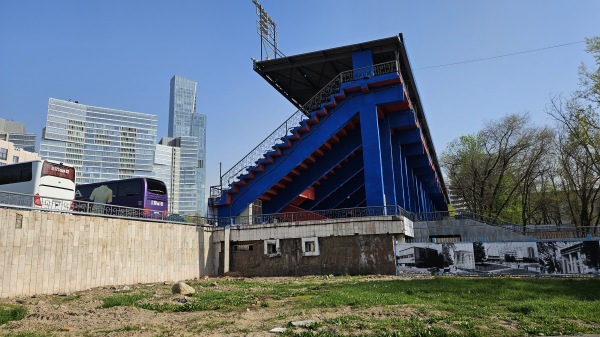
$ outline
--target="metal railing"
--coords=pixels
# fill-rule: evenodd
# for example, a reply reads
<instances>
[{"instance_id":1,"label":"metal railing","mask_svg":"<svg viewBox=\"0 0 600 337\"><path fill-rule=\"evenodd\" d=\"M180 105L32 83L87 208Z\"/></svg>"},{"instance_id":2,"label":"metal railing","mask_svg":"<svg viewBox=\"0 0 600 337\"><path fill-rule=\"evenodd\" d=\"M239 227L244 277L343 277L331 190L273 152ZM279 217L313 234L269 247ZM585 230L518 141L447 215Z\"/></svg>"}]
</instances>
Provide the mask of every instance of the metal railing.
<instances>
[{"instance_id":1,"label":"metal railing","mask_svg":"<svg viewBox=\"0 0 600 337\"><path fill-rule=\"evenodd\" d=\"M350 218L358 218L378 216L402 216L409 218L412 214L399 206L379 206L375 207L348 208L342 209L322 210L295 212L291 212L272 214L265 214L248 216L226 217L222 217L217 219L220 226L235 224L236 225L255 225L279 223L294 222L299 222Z\"/></svg>"},{"instance_id":2,"label":"metal railing","mask_svg":"<svg viewBox=\"0 0 600 337\"><path fill-rule=\"evenodd\" d=\"M534 225L529 225L515 224L505 220L465 211L448 211L442 212L409 213L408 218L415 222L426 221L457 220L473 220L488 225L497 227L515 233L523 235L523 238L527 240L547 240L564 239L568 240L579 239L592 239L600 237L600 227L594 226L555 225L554 224ZM486 241L496 241L492 238L486 238Z\"/></svg>"},{"instance_id":3,"label":"metal railing","mask_svg":"<svg viewBox=\"0 0 600 337\"><path fill-rule=\"evenodd\" d=\"M73 206L73 201L63 199L42 197L19 193L0 191L0 205L5 205L19 208L34 209L40 209L52 211L71 211Z\"/></svg>"},{"instance_id":4,"label":"metal railing","mask_svg":"<svg viewBox=\"0 0 600 337\"><path fill-rule=\"evenodd\" d=\"M398 62L395 60L367 67L355 69L343 72L339 74L327 84L298 110L279 126L268 136L230 169L222 175L220 180L222 185L216 186L211 186L210 196L214 204L218 205L222 203L220 199L223 192L231 188L232 184L239 180L239 177L249 173L248 169L255 166L258 160L265 158L268 152L276 150L276 144L281 144L287 135L291 135L297 127L301 125L303 121L309 119L312 112L320 108L322 104L330 100L332 94L339 93L341 84L380 75L396 72L399 74Z\"/></svg>"},{"instance_id":5,"label":"metal railing","mask_svg":"<svg viewBox=\"0 0 600 337\"><path fill-rule=\"evenodd\" d=\"M489 225L505 227L508 229L511 229L518 225L504 220L466 211L440 211L436 212L432 212L412 213L412 221L428 221L451 220L459 220L466 219L473 220L484 223Z\"/></svg>"},{"instance_id":6,"label":"metal railing","mask_svg":"<svg viewBox=\"0 0 600 337\"><path fill-rule=\"evenodd\" d=\"M568 239L575 239L590 240L600 238L600 228L596 226L584 226L562 225L528 225L526 226L518 226L515 231L535 240L545 240Z\"/></svg>"},{"instance_id":7,"label":"metal railing","mask_svg":"<svg viewBox=\"0 0 600 337\"><path fill-rule=\"evenodd\" d=\"M539 225L520 225L511 223L507 221L470 212L456 211L417 213L409 212L399 206L386 206L351 208L281 213L231 217L204 217L170 213L162 211L154 211L137 208L55 198L41 197L19 193L0 191L0 207L89 215L152 221L170 222L190 225L209 226L244 225L254 225L325 220L382 216L400 216L415 222L450 220L472 220L523 235L524 240L555 240L559 239L570 240L578 239L585 240L600 239L600 227L592 226L555 225L551 224ZM494 241L494 238L484 238L484 241ZM441 236L438 240L452 239ZM425 241L430 238L420 238Z\"/></svg>"},{"instance_id":8,"label":"metal railing","mask_svg":"<svg viewBox=\"0 0 600 337\"><path fill-rule=\"evenodd\" d=\"M16 208L20 209L35 210L102 216L132 219L171 222L186 224L213 226L216 220L203 217L171 213L164 211L156 211L137 208L74 200L45 197L40 197L26 194L3 191L0 191L0 207Z\"/></svg>"}]
</instances>

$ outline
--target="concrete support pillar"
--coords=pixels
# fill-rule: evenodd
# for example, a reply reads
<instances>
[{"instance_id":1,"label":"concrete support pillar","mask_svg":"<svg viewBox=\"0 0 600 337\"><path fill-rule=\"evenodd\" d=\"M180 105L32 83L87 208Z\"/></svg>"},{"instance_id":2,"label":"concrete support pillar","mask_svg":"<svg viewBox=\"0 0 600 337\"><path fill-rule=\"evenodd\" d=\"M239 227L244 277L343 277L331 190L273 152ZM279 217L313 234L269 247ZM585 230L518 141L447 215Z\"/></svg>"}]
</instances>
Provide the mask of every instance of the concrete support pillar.
<instances>
[{"instance_id":1,"label":"concrete support pillar","mask_svg":"<svg viewBox=\"0 0 600 337\"><path fill-rule=\"evenodd\" d=\"M224 230L224 253L223 251L224 257L224 266L223 273L225 274L229 272L230 254L230 245L231 237L230 226L226 226Z\"/></svg>"}]
</instances>

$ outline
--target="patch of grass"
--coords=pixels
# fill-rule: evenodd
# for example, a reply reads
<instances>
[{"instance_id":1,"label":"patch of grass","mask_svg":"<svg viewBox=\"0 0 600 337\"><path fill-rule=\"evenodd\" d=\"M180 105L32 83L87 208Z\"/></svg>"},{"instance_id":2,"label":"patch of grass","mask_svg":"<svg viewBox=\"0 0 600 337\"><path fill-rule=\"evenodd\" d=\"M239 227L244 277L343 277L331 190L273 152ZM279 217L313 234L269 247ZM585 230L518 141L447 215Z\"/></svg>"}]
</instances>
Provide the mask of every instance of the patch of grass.
<instances>
[{"instance_id":1,"label":"patch of grass","mask_svg":"<svg viewBox=\"0 0 600 337\"><path fill-rule=\"evenodd\" d=\"M157 304L153 303L136 303L135 306L143 309L156 311L157 312L172 312L176 311L179 306L174 304L166 303Z\"/></svg>"},{"instance_id":2,"label":"patch of grass","mask_svg":"<svg viewBox=\"0 0 600 337\"><path fill-rule=\"evenodd\" d=\"M387 335L389 331L404 331L389 336L402 335L408 330L410 336L430 335L435 336L465 335L469 336L543 334L548 335L594 333L600 330L600 318L596 314L600 308L600 282L596 279L561 279L503 278L483 279L442 277L433 279L393 280L384 280L364 282L340 282L323 284L316 295L301 299L299 305L303 307L352 307L356 310L377 306L397 306L415 309L424 315L424 319L366 319L356 316L344 316L324 321L324 327L342 331L370 331L367 336ZM501 327L497 317L508 318L515 328ZM433 311L446 313L443 317L428 314ZM321 336L323 332L319 331L305 336ZM291 336L304 335L290 332Z\"/></svg>"},{"instance_id":3,"label":"patch of grass","mask_svg":"<svg viewBox=\"0 0 600 337\"><path fill-rule=\"evenodd\" d=\"M263 282L250 279L218 280L215 287L212 282L200 282L193 285L200 289L184 305L168 303L157 304L137 302L152 295L130 293L117 295L104 299L104 307L119 305L131 305L159 312L226 311L242 311L251 305L257 310L279 309L274 316L268 315L262 320L261 329L268 330L274 325L284 326L309 310L330 309L334 316L303 328L289 327L283 336L342 336L346 335L377 336L508 336L600 333L600 279L592 278L573 279L527 278L485 278L445 277L410 279L380 279L364 277L347 277L341 276L325 280L321 278L303 278L278 282ZM195 332L220 331L243 334L248 332L234 329L228 321L209 321L193 328ZM336 308L351 308L346 313L335 316ZM374 313L370 308L379 308Z\"/></svg>"},{"instance_id":4,"label":"patch of grass","mask_svg":"<svg viewBox=\"0 0 600 337\"><path fill-rule=\"evenodd\" d=\"M102 308L108 308L116 306L135 306L138 301L153 296L150 294L145 294L141 293L139 294L132 294L114 295L103 299L103 303Z\"/></svg>"},{"instance_id":5,"label":"patch of grass","mask_svg":"<svg viewBox=\"0 0 600 337\"><path fill-rule=\"evenodd\" d=\"M27 311L24 307L20 306L8 305L0 307L0 325L5 324L10 321L14 321L23 319L27 315Z\"/></svg>"},{"instance_id":6,"label":"patch of grass","mask_svg":"<svg viewBox=\"0 0 600 337\"><path fill-rule=\"evenodd\" d=\"M45 333L46 334L41 334L33 332L18 332L14 333L10 333L2 336L7 337L45 337L52 336Z\"/></svg>"}]
</instances>

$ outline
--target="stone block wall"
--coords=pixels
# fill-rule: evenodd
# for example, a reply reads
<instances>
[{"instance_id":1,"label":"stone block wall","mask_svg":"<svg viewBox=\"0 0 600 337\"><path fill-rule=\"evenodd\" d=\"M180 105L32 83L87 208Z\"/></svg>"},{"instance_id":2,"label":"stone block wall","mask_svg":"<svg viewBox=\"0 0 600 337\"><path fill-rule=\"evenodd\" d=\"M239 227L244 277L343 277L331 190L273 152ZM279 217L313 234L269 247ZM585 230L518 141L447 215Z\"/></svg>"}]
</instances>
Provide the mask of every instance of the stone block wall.
<instances>
[{"instance_id":1,"label":"stone block wall","mask_svg":"<svg viewBox=\"0 0 600 337\"><path fill-rule=\"evenodd\" d=\"M7 297L74 292L100 286L185 280L216 272L212 267L214 258L206 246L210 244L212 232L202 227L134 220L10 209L0 209L0 297Z\"/></svg>"}]
</instances>

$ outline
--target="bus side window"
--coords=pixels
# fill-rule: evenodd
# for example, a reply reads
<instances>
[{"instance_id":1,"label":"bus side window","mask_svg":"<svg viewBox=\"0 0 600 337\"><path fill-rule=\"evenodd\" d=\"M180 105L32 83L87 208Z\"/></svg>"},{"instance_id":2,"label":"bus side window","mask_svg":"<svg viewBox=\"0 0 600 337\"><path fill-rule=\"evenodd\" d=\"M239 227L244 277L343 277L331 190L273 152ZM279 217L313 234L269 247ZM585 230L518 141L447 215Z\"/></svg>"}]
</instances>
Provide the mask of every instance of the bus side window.
<instances>
[{"instance_id":1,"label":"bus side window","mask_svg":"<svg viewBox=\"0 0 600 337\"><path fill-rule=\"evenodd\" d=\"M117 183L108 183L110 184L106 184L108 188L110 188L112 192L113 198L117 196L119 184Z\"/></svg>"},{"instance_id":2,"label":"bus side window","mask_svg":"<svg viewBox=\"0 0 600 337\"><path fill-rule=\"evenodd\" d=\"M20 180L18 181L22 182L31 181L33 177L32 176L32 169L22 169L20 173Z\"/></svg>"},{"instance_id":3,"label":"bus side window","mask_svg":"<svg viewBox=\"0 0 600 337\"><path fill-rule=\"evenodd\" d=\"M117 196L121 197L126 196L130 196L139 195L141 192L141 181L139 180L135 180L131 181L128 181L119 183L119 188Z\"/></svg>"},{"instance_id":4,"label":"bus side window","mask_svg":"<svg viewBox=\"0 0 600 337\"><path fill-rule=\"evenodd\" d=\"M89 200L89 198L94 188L93 186L77 186L76 195L76 199L79 200Z\"/></svg>"},{"instance_id":5,"label":"bus side window","mask_svg":"<svg viewBox=\"0 0 600 337\"><path fill-rule=\"evenodd\" d=\"M33 176L32 175L32 164L30 161L29 163L17 164L13 165L3 166L0 173L0 185L17 183L31 181Z\"/></svg>"}]
</instances>

